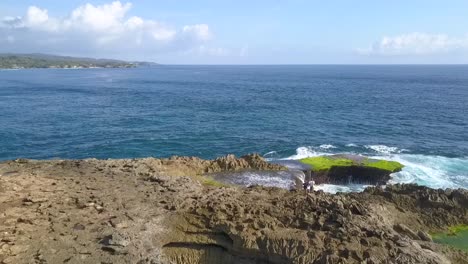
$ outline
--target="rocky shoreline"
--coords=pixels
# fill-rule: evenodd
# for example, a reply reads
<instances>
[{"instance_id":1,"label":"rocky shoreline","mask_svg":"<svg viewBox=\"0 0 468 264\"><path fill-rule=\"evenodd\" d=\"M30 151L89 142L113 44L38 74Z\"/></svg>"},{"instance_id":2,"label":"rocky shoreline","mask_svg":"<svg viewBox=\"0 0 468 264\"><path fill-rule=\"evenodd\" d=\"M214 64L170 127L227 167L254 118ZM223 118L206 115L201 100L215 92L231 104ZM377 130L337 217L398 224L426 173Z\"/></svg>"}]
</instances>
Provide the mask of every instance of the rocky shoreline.
<instances>
[{"instance_id":1,"label":"rocky shoreline","mask_svg":"<svg viewBox=\"0 0 468 264\"><path fill-rule=\"evenodd\" d=\"M153 158L120 160L52 160L48 161L22 160L0 162L0 263L468 263L467 252L432 242L430 233L443 230L451 226L468 223L468 190L436 190L413 185L399 185L369 188L361 193L341 193L333 195L318 191L307 195L302 192L257 186L246 188L234 186L219 186L205 178L203 174L243 169L264 170L284 170L283 166L265 162L259 155L250 155L239 158L228 156L213 160L204 160L194 157Z\"/></svg>"}]
</instances>

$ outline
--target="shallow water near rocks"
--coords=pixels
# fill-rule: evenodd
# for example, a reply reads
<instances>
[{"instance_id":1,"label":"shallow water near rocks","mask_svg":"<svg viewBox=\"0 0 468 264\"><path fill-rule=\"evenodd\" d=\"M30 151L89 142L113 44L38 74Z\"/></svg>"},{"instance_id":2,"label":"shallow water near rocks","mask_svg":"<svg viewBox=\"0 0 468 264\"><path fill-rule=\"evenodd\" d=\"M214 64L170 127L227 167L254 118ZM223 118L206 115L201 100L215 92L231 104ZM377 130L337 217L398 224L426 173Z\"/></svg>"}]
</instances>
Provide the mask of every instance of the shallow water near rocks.
<instances>
[{"instance_id":1,"label":"shallow water near rocks","mask_svg":"<svg viewBox=\"0 0 468 264\"><path fill-rule=\"evenodd\" d=\"M450 245L450 246L461 249L467 252L468 252L468 229L466 229L455 234L451 234L443 233L433 235L433 240L438 243Z\"/></svg>"},{"instance_id":2,"label":"shallow water near rocks","mask_svg":"<svg viewBox=\"0 0 468 264\"><path fill-rule=\"evenodd\" d=\"M286 189L295 189L295 180L296 177L303 179L304 175L302 171L292 170L287 171L246 171L228 172L218 173L210 175L213 179L226 184L236 185L248 187L254 185L259 185L271 187L276 187ZM314 186L314 190L321 190L329 193L346 192L358 192L362 191L367 187L372 185L357 184L349 183L351 184L343 185L323 184Z\"/></svg>"}]
</instances>

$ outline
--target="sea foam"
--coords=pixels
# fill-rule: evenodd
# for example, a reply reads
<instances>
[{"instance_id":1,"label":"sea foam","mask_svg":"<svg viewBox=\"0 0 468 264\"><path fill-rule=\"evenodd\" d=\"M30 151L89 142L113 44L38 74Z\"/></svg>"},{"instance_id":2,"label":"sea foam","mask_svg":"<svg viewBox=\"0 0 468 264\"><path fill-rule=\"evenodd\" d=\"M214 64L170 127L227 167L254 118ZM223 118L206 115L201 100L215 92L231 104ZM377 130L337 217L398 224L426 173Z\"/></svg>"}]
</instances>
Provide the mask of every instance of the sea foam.
<instances>
[{"instance_id":1,"label":"sea foam","mask_svg":"<svg viewBox=\"0 0 468 264\"><path fill-rule=\"evenodd\" d=\"M378 153L385 154L399 153L404 152L409 150L403 149L399 149L398 147L394 147L383 145L365 145L364 148L372 150Z\"/></svg>"},{"instance_id":2,"label":"sea foam","mask_svg":"<svg viewBox=\"0 0 468 264\"><path fill-rule=\"evenodd\" d=\"M453 158L441 156L401 153L407 150L396 147L391 147L383 145L366 145L364 149L370 149L375 152L369 156L372 158L390 160L399 162L405 166L402 171L393 174L389 184L406 183L413 183L433 188L468 188L468 157L458 158ZM296 154L285 158L287 160L295 160L323 155L329 155L350 152L340 152L332 153L319 151L321 147L315 147L309 146L307 147L300 147L296 149ZM333 193L338 192L361 191L367 186L361 185L348 185L344 186L340 185L328 185L317 185L317 189Z\"/></svg>"}]
</instances>

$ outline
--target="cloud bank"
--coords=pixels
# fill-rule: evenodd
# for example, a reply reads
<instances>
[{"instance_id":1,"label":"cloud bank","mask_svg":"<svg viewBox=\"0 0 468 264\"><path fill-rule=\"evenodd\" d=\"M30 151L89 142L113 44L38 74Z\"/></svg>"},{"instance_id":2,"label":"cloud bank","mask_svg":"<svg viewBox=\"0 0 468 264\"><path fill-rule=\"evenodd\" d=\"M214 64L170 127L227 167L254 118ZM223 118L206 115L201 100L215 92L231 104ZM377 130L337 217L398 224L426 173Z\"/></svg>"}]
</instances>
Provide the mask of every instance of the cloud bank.
<instances>
[{"instance_id":1,"label":"cloud bank","mask_svg":"<svg viewBox=\"0 0 468 264\"><path fill-rule=\"evenodd\" d=\"M408 56L420 56L444 54L467 51L468 49L468 36L461 38L450 37L450 36L443 34L435 34L419 33L415 32L391 37L386 36L372 44L370 48L364 49L359 49L358 52L363 55L370 55L393 56L403 55Z\"/></svg>"},{"instance_id":2,"label":"cloud bank","mask_svg":"<svg viewBox=\"0 0 468 264\"><path fill-rule=\"evenodd\" d=\"M204 45L211 40L214 36L207 24L186 25L178 29L160 22L127 15L133 4L116 1L108 4L98 5L86 4L78 7L70 12L67 16L62 18L49 16L48 10L31 5L24 16L14 16L4 17L0 22L0 47L2 52L43 52L87 55L100 54L113 55L129 53L146 54L155 54L163 52L178 52L193 49Z\"/></svg>"}]
</instances>

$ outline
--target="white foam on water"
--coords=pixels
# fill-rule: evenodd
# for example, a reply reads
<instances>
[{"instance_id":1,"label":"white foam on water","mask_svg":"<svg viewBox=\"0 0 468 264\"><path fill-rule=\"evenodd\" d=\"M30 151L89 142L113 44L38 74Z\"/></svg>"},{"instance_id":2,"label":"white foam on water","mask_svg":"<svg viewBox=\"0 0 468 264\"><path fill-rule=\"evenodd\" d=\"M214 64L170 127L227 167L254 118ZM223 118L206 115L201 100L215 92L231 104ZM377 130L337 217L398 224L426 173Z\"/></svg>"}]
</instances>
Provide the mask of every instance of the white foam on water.
<instances>
[{"instance_id":1,"label":"white foam on water","mask_svg":"<svg viewBox=\"0 0 468 264\"><path fill-rule=\"evenodd\" d=\"M277 152L275 151L271 151L266 153L262 156L272 155L273 154L277 154Z\"/></svg>"},{"instance_id":2,"label":"white foam on water","mask_svg":"<svg viewBox=\"0 0 468 264\"><path fill-rule=\"evenodd\" d=\"M298 160L310 157L313 157L326 155L330 155L330 153L327 153L316 150L317 149L311 146L306 146L308 147L300 147L296 149L296 154L282 159L287 160Z\"/></svg>"},{"instance_id":3,"label":"white foam on water","mask_svg":"<svg viewBox=\"0 0 468 264\"><path fill-rule=\"evenodd\" d=\"M468 189L468 157L454 158L416 154L412 154L400 153L405 150L394 147L390 147L382 145L369 145L365 147L374 150L376 154L370 158L389 160L399 162L405 166L402 171L393 174L389 184L404 183L413 183L433 188L464 188ZM229 183L247 186L256 184L259 185L289 189L294 185L294 180L301 171L293 171L267 172L240 172L220 180ZM330 151L325 152L320 150L329 150L334 148L324 147L329 145L322 145L318 147L300 147L296 149L296 154L282 159L283 160L297 160L309 157L338 154ZM315 186L315 189L330 193L345 192L360 192L370 185L353 184L345 185L322 184ZM264 156L273 156L279 154L273 151L265 154Z\"/></svg>"},{"instance_id":4,"label":"white foam on water","mask_svg":"<svg viewBox=\"0 0 468 264\"><path fill-rule=\"evenodd\" d=\"M345 185L340 185L326 184L323 184L319 185L315 185L314 188L316 190L321 190L325 192L334 194L338 192L361 192L367 187L372 186L370 185L355 184Z\"/></svg>"},{"instance_id":5,"label":"white foam on water","mask_svg":"<svg viewBox=\"0 0 468 264\"><path fill-rule=\"evenodd\" d=\"M223 175L216 177L215 175L215 179L219 180L226 183L239 185L246 186L255 185L259 185L271 187L276 187L285 189L289 189L294 186L294 176L300 176L298 172L292 171L245 171L239 172L227 173Z\"/></svg>"},{"instance_id":6,"label":"white foam on water","mask_svg":"<svg viewBox=\"0 0 468 264\"><path fill-rule=\"evenodd\" d=\"M264 157L267 161L271 161L274 157L278 155L277 151L271 151L266 153L263 155L263 159Z\"/></svg>"},{"instance_id":7,"label":"white foam on water","mask_svg":"<svg viewBox=\"0 0 468 264\"><path fill-rule=\"evenodd\" d=\"M375 156L371 156L370 158L390 160L399 162L405 166L401 172L393 173L392 178L389 182L390 184L403 183L413 183L433 188L464 188L468 189L468 157L457 158L453 158L438 156L415 154L411 154L401 153L409 150L382 145L365 145L366 148L377 152ZM296 154L286 158L288 160L295 160L324 155L331 155L334 153L319 151L320 147L318 148L310 147L301 147L296 150ZM317 189L333 193L340 191L361 191L367 186L349 185L344 186L340 185L318 185Z\"/></svg>"},{"instance_id":8,"label":"white foam on water","mask_svg":"<svg viewBox=\"0 0 468 264\"><path fill-rule=\"evenodd\" d=\"M399 162L405 166L401 172L392 174L391 184L398 183L414 183L433 188L468 188L468 159L464 158L451 158L440 156L432 156L413 154L396 154L398 155L380 156L373 157L382 159L391 160Z\"/></svg>"},{"instance_id":9,"label":"white foam on water","mask_svg":"<svg viewBox=\"0 0 468 264\"><path fill-rule=\"evenodd\" d=\"M324 155L324 153L319 152L315 150L311 147L310 146L308 147L300 147L296 149L296 154L288 157L283 159L287 160L297 160L309 157Z\"/></svg>"},{"instance_id":10,"label":"white foam on water","mask_svg":"<svg viewBox=\"0 0 468 264\"><path fill-rule=\"evenodd\" d=\"M358 145L353 143L348 143L350 144L347 144L344 146L349 147L358 147Z\"/></svg>"},{"instance_id":11,"label":"white foam on water","mask_svg":"<svg viewBox=\"0 0 468 264\"><path fill-rule=\"evenodd\" d=\"M388 154L397 153L407 152L409 150L403 149L399 149L398 147L394 147L383 145L365 145L364 147L368 149L370 149L378 153L384 154Z\"/></svg>"},{"instance_id":12,"label":"white foam on water","mask_svg":"<svg viewBox=\"0 0 468 264\"><path fill-rule=\"evenodd\" d=\"M329 144L323 144L318 147L321 149L327 150L329 149L333 149L337 148L336 146Z\"/></svg>"}]
</instances>

